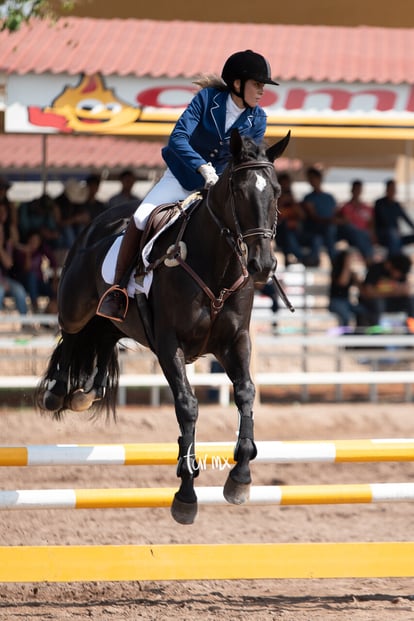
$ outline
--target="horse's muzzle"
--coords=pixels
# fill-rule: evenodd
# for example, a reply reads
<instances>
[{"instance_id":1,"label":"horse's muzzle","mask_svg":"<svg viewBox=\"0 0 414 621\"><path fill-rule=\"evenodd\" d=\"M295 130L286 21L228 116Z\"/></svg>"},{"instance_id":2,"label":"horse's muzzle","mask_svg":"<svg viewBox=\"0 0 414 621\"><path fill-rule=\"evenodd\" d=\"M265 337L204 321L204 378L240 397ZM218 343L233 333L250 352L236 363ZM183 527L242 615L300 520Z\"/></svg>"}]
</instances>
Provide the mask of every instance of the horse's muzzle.
<instances>
[{"instance_id":1,"label":"horse's muzzle","mask_svg":"<svg viewBox=\"0 0 414 621\"><path fill-rule=\"evenodd\" d=\"M248 272L256 284L265 284L269 278L270 275L274 270L276 266L276 258L272 251L270 244L265 244L261 243L256 245L255 248L250 248L247 261L247 268Z\"/></svg>"},{"instance_id":2,"label":"horse's muzzle","mask_svg":"<svg viewBox=\"0 0 414 621\"><path fill-rule=\"evenodd\" d=\"M268 262L264 264L256 258L250 259L247 264L247 268L248 272L253 279L255 283L261 284L261 283L265 284L269 278L273 268L274 262Z\"/></svg>"}]
</instances>

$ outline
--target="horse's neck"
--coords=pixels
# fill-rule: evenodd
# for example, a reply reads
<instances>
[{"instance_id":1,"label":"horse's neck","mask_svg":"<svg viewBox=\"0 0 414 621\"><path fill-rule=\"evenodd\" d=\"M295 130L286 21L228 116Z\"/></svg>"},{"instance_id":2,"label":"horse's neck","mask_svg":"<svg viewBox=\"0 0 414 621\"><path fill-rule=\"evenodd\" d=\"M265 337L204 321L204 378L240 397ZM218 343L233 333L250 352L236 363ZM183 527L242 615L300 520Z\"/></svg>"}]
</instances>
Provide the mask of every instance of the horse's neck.
<instances>
[{"instance_id":1,"label":"horse's neck","mask_svg":"<svg viewBox=\"0 0 414 621\"><path fill-rule=\"evenodd\" d=\"M226 238L226 234L229 230L224 224L222 220L222 215L219 211L217 205L211 206L209 211L205 198L204 202L191 218L189 238L193 244L199 256L203 258L199 267L200 271L214 283L233 278L240 270L240 266L233 244Z\"/></svg>"}]
</instances>

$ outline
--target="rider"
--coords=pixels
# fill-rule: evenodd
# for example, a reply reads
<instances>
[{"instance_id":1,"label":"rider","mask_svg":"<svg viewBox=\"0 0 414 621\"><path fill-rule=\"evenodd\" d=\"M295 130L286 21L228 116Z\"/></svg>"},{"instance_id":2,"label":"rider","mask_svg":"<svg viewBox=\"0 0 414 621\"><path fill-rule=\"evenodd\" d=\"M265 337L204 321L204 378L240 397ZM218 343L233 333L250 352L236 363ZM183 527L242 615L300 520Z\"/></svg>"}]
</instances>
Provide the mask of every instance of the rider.
<instances>
[{"instance_id":1,"label":"rider","mask_svg":"<svg viewBox=\"0 0 414 621\"><path fill-rule=\"evenodd\" d=\"M250 137L258 144L263 140L266 127L266 114L258 103L263 94L265 84L279 84L272 80L270 65L263 56L250 50L235 52L226 61L222 70L221 79L217 76L203 76L195 82L200 88L178 120L162 153L167 168L160 180L149 192L129 222L120 247L115 272L115 284L104 293L98 306L97 314L119 322L124 320L128 307L127 287L119 285L126 282L133 268L133 263L147 219L152 211L160 204L182 201L200 187L209 188L215 184L230 158L230 134L232 129L237 128L241 134Z\"/></svg>"}]
</instances>

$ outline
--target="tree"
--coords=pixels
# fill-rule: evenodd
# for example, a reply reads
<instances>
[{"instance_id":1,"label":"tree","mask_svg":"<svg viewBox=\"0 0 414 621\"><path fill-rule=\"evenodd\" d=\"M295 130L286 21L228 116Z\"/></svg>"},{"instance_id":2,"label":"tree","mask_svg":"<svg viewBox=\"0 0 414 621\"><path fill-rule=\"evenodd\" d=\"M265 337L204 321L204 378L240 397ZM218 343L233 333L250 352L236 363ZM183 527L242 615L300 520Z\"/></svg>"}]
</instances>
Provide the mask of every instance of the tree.
<instances>
[{"instance_id":1,"label":"tree","mask_svg":"<svg viewBox=\"0 0 414 621\"><path fill-rule=\"evenodd\" d=\"M8 30L11 32L18 30L23 22L28 22L33 18L48 19L56 19L64 12L70 11L73 7L76 0L0 0L0 30Z\"/></svg>"}]
</instances>

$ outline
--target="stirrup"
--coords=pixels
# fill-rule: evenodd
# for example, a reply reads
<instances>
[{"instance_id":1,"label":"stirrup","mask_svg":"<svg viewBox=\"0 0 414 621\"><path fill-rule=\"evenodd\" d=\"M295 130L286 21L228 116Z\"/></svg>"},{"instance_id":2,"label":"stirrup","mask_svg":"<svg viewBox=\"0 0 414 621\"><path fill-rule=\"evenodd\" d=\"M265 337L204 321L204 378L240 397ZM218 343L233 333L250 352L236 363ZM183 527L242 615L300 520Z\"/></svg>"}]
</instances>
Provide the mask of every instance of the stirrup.
<instances>
[{"instance_id":1,"label":"stirrup","mask_svg":"<svg viewBox=\"0 0 414 621\"><path fill-rule=\"evenodd\" d=\"M121 287L117 284L110 287L102 296L98 304L96 315L118 322L124 321L129 307L129 298L126 289Z\"/></svg>"}]
</instances>

